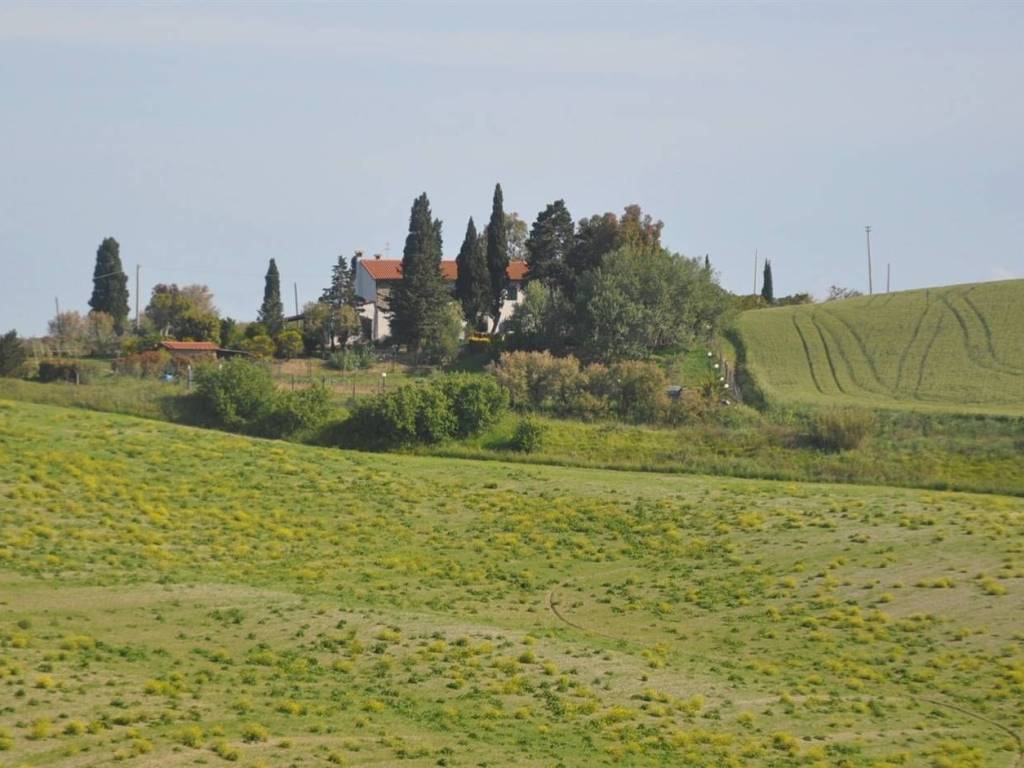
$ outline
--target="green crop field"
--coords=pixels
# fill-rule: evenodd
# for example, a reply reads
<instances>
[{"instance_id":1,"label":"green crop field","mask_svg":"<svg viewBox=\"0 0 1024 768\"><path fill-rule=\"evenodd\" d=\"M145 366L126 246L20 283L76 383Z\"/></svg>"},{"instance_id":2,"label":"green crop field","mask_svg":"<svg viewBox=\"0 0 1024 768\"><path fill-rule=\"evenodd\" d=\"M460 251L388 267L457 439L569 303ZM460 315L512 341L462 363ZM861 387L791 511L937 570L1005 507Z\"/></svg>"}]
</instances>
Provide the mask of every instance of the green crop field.
<instances>
[{"instance_id":1,"label":"green crop field","mask_svg":"<svg viewBox=\"0 0 1024 768\"><path fill-rule=\"evenodd\" d=\"M769 400L817 404L840 403L1017 415L1024 413L1024 280L943 287L863 297L823 304L750 311L739 316L736 329L746 354L746 367Z\"/></svg>"},{"instance_id":2,"label":"green crop field","mask_svg":"<svg viewBox=\"0 0 1024 768\"><path fill-rule=\"evenodd\" d=\"M481 766L1020 766L1024 703L1024 499L997 496L572 469L409 456L359 454L233 436L118 415L0 400L0 765Z\"/></svg>"}]
</instances>

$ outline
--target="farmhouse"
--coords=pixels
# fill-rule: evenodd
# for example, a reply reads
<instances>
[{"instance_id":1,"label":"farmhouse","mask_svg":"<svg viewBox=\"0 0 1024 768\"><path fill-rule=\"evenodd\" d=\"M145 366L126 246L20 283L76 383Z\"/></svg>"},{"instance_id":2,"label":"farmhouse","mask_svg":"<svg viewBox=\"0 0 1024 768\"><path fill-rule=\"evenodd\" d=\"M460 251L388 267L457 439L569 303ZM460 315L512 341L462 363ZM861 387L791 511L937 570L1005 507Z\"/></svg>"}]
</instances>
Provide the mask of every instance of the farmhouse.
<instances>
[{"instance_id":1,"label":"farmhouse","mask_svg":"<svg viewBox=\"0 0 1024 768\"><path fill-rule=\"evenodd\" d=\"M383 259L378 256L372 259L362 259L357 262L355 282L355 293L365 302L361 314L371 320L371 339L376 341L390 336L390 324L388 314L388 299L395 284L402 279L400 259ZM512 261L507 270L509 285L500 313L499 325L507 320L523 297L522 285L527 271L525 261ZM441 261L441 268L444 279L453 292L458 271L456 261Z\"/></svg>"}]
</instances>

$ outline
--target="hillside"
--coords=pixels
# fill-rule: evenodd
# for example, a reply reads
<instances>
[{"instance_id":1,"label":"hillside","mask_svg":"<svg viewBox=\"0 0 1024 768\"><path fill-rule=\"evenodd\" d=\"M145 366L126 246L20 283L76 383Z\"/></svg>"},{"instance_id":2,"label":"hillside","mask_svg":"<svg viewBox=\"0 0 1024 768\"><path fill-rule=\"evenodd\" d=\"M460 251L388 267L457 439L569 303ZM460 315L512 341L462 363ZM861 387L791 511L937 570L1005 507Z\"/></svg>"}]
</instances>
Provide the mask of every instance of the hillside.
<instances>
[{"instance_id":1,"label":"hillside","mask_svg":"<svg viewBox=\"0 0 1024 768\"><path fill-rule=\"evenodd\" d=\"M747 370L770 401L812 403L857 403L866 405L1012 414L1024 414L1024 280L978 283L876 295L821 304L752 311L741 314L736 326L745 351Z\"/></svg>"},{"instance_id":2,"label":"hillside","mask_svg":"<svg viewBox=\"0 0 1024 768\"><path fill-rule=\"evenodd\" d=\"M0 681L9 693L0 712L0 757L5 765L308 765L741 766L1017 765L1024 715L1024 657L1019 618L1024 608L1024 500L995 496L632 473L353 453L249 439L117 415L0 401Z\"/></svg>"}]
</instances>

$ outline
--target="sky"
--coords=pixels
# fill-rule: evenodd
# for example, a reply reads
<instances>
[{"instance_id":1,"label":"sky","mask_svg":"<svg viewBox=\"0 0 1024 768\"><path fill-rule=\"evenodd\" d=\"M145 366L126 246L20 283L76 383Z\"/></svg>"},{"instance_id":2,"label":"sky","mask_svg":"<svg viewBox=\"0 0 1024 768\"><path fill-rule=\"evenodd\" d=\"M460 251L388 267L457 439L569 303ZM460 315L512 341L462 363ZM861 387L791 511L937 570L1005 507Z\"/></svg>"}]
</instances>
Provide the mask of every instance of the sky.
<instances>
[{"instance_id":1,"label":"sky","mask_svg":"<svg viewBox=\"0 0 1024 768\"><path fill-rule=\"evenodd\" d=\"M871 225L876 290L884 290L887 263L895 289L1024 277L1024 3L887 2L665 3L19 3L0 0L0 329L43 334L58 297L62 308L87 312L96 248L106 235L118 239L126 272L140 265L143 307L155 282L206 283L222 313L245 321L256 317L269 258L279 264L286 307L318 298L337 255L361 251L400 257L412 199L425 190L444 225L444 257L455 258L469 216L486 223L495 182L502 183L506 208L531 222L548 202L563 198L575 219L636 204L665 223L663 244L677 252L709 258L729 291L751 292L755 253L772 261L776 295L807 291L822 297L832 283L867 291L864 225Z\"/></svg>"}]
</instances>

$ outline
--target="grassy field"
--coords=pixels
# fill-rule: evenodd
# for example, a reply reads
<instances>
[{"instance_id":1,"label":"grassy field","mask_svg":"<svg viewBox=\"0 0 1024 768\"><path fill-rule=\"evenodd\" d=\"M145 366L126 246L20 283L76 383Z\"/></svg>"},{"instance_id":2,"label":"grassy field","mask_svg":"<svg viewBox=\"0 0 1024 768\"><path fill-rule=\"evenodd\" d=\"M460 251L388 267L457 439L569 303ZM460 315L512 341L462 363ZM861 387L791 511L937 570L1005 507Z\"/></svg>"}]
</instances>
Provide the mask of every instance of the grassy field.
<instances>
[{"instance_id":1,"label":"grassy field","mask_svg":"<svg viewBox=\"0 0 1024 768\"><path fill-rule=\"evenodd\" d=\"M745 352L747 369L769 401L818 404L844 403L878 407L922 409L1024 415L1024 280L981 283L876 295L823 304L743 312L735 326Z\"/></svg>"},{"instance_id":2,"label":"grassy field","mask_svg":"<svg viewBox=\"0 0 1024 768\"><path fill-rule=\"evenodd\" d=\"M622 470L732 475L740 477L825 482L843 482L1024 495L1024 420L994 417L888 412L880 414L876 431L861 448L840 454L823 452L807 443L805 415L774 412L763 417L748 409L735 409L731 423L698 423L676 427L653 427L606 421L592 422L537 417L547 429L543 447L530 455L510 450L510 441L519 417L510 414L480 435L462 440L415 448L418 453L429 455ZM118 413L195 425L202 423L182 384L108 376L80 386L58 383L47 384L0 378L0 398Z\"/></svg>"},{"instance_id":3,"label":"grassy field","mask_svg":"<svg viewBox=\"0 0 1024 768\"><path fill-rule=\"evenodd\" d=\"M1024 704L1024 501L1007 497L600 471L344 452L249 439L128 417L0 401L0 749L2 765L172 765L645 766L1018 766Z\"/></svg>"}]
</instances>

